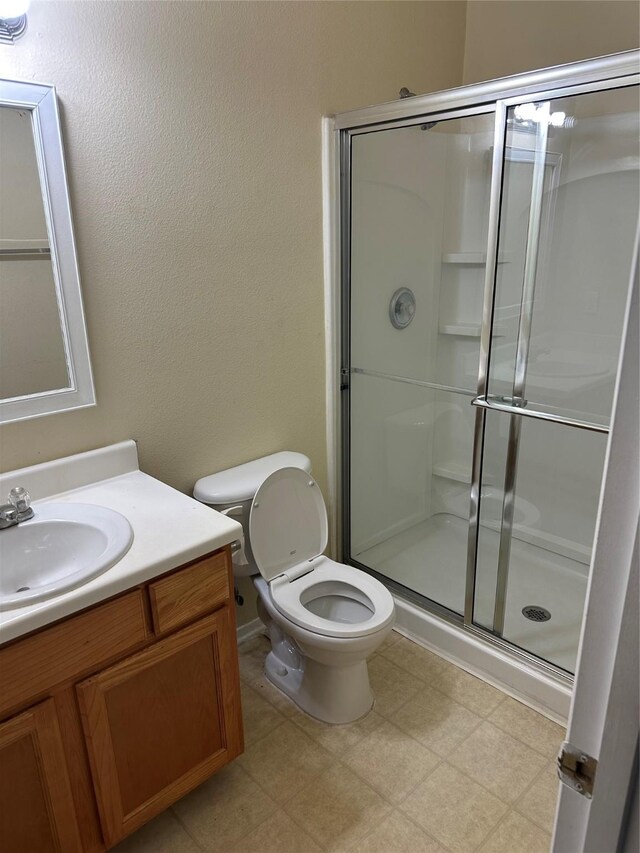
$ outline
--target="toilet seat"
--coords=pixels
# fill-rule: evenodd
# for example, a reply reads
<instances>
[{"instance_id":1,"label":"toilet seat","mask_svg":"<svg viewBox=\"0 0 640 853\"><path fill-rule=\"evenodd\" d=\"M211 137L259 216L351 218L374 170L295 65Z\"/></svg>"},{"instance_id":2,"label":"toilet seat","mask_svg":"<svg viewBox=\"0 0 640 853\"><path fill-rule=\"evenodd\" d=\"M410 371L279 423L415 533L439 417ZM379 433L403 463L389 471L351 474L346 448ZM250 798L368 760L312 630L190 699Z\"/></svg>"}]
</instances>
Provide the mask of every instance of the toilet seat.
<instances>
[{"instance_id":1,"label":"toilet seat","mask_svg":"<svg viewBox=\"0 0 640 853\"><path fill-rule=\"evenodd\" d=\"M389 592L381 583L360 570L336 562L326 557L322 556L313 561L313 568L305 574L292 580L285 574L274 579L270 585L271 598L277 610L286 618L295 624L311 632L324 636L340 638L361 637L372 634L386 627L394 618L394 602ZM367 612L366 617L358 621L348 622L325 618L309 609L309 605L329 597L351 599L359 613Z\"/></svg>"},{"instance_id":2,"label":"toilet seat","mask_svg":"<svg viewBox=\"0 0 640 853\"><path fill-rule=\"evenodd\" d=\"M363 637L381 630L394 619L394 604L390 593L380 582L359 570L333 561L322 555L327 544L328 532L326 509L320 489L311 475L299 468L281 468L266 478L255 494L249 518L249 534L255 562L262 576L269 584L273 604L282 615L298 626L318 635L338 638ZM346 611L355 619L325 618L308 607L317 604L316 609Z\"/></svg>"}]
</instances>

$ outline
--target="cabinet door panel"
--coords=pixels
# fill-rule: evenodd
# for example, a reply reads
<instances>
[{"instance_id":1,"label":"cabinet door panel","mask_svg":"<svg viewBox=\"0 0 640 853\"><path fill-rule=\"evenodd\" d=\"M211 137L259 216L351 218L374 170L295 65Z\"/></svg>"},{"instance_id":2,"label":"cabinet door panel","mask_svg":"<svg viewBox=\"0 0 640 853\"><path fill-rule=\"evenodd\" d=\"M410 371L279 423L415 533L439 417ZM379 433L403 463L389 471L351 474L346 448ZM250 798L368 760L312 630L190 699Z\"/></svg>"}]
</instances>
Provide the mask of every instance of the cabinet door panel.
<instances>
[{"instance_id":1,"label":"cabinet door panel","mask_svg":"<svg viewBox=\"0 0 640 853\"><path fill-rule=\"evenodd\" d=\"M193 788L242 751L241 716L235 640L228 607L217 613L88 679L77 686L77 690L105 840L109 846L131 832Z\"/></svg>"},{"instance_id":2,"label":"cabinet door panel","mask_svg":"<svg viewBox=\"0 0 640 853\"><path fill-rule=\"evenodd\" d=\"M81 851L81 847L63 749L53 701L49 700L0 725L0 849L8 851L37 851L41 853L64 853Z\"/></svg>"},{"instance_id":3,"label":"cabinet door panel","mask_svg":"<svg viewBox=\"0 0 640 853\"><path fill-rule=\"evenodd\" d=\"M216 681L215 643L210 635L141 670L107 691L104 698L110 729L114 757L124 813L130 813L178 778L224 748ZM133 708L140 721L144 721L145 738L141 740L139 727L132 718Z\"/></svg>"}]
</instances>

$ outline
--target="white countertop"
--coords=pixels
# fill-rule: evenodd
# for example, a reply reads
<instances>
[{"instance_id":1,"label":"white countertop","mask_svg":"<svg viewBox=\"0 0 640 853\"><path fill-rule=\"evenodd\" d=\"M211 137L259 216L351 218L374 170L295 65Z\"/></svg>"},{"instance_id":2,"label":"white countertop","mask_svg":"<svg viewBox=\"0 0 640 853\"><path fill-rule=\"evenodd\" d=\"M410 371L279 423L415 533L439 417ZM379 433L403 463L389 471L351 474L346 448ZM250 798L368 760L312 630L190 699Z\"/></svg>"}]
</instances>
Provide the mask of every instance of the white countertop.
<instances>
[{"instance_id":1,"label":"white countertop","mask_svg":"<svg viewBox=\"0 0 640 853\"><path fill-rule=\"evenodd\" d=\"M134 442L124 442L119 445L0 475L0 492L5 495L11 485L24 485L34 497L33 506L37 514L39 497L49 500L95 504L117 510L129 520L134 536L130 549L114 566L89 582L55 597L23 607L0 611L0 644L8 641L77 612L228 544L239 538L242 531L240 524L138 470L136 449ZM92 472L102 476L114 471L118 475L91 482ZM50 490L63 483L69 490L56 493Z\"/></svg>"}]
</instances>

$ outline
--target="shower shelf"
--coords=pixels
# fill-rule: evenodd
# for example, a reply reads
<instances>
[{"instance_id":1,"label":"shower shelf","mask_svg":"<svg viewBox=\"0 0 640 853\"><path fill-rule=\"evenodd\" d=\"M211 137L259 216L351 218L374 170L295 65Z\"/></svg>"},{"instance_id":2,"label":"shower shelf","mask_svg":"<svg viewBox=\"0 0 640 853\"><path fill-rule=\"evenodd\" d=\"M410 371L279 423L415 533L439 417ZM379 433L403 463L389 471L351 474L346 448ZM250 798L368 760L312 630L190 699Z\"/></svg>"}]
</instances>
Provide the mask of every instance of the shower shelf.
<instances>
[{"instance_id":1,"label":"shower shelf","mask_svg":"<svg viewBox=\"0 0 640 853\"><path fill-rule=\"evenodd\" d=\"M451 461L433 464L432 471L433 475L443 478L467 484L471 484L471 471L469 466Z\"/></svg>"},{"instance_id":2,"label":"shower shelf","mask_svg":"<svg viewBox=\"0 0 640 853\"><path fill-rule=\"evenodd\" d=\"M440 324L438 330L440 334L445 335L462 336L479 338L481 334L481 323L476 323L461 322L450 324ZM506 334L504 328L497 326L493 326L492 337L502 337Z\"/></svg>"}]
</instances>

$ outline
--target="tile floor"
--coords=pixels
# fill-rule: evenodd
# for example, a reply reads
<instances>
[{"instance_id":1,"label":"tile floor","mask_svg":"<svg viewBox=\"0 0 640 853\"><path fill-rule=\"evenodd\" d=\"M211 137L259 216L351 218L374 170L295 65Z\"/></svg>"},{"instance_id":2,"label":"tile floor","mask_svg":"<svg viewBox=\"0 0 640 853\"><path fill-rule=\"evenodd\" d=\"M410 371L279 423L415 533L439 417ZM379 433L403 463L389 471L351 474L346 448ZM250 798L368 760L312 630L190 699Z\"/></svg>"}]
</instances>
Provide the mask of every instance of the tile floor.
<instances>
[{"instance_id":1,"label":"tile floor","mask_svg":"<svg viewBox=\"0 0 640 853\"><path fill-rule=\"evenodd\" d=\"M304 715L263 677L262 664L268 650L267 638L257 637L239 647L246 749L241 757L117 847L118 853L241 853L315 853L319 851L367 853L548 853L557 791L554 760L564 729L494 688L393 632L368 665L377 705L366 718L348 726L326 726Z\"/></svg>"}]
</instances>

